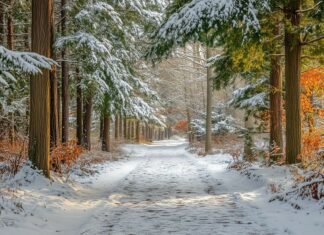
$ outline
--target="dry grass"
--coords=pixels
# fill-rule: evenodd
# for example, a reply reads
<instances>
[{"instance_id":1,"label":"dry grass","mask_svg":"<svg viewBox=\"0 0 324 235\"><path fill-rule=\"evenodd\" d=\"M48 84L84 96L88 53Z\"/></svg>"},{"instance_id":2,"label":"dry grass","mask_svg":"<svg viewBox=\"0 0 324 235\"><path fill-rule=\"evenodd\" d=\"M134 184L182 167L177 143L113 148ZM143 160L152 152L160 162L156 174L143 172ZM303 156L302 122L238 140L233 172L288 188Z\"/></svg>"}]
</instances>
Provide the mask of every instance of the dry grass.
<instances>
[{"instance_id":1,"label":"dry grass","mask_svg":"<svg viewBox=\"0 0 324 235\"><path fill-rule=\"evenodd\" d=\"M15 141L15 142L12 143L8 140L0 140L0 174L3 176L8 174L11 175L15 175L19 170L23 164L27 159L28 143L25 137L17 137Z\"/></svg>"}]
</instances>

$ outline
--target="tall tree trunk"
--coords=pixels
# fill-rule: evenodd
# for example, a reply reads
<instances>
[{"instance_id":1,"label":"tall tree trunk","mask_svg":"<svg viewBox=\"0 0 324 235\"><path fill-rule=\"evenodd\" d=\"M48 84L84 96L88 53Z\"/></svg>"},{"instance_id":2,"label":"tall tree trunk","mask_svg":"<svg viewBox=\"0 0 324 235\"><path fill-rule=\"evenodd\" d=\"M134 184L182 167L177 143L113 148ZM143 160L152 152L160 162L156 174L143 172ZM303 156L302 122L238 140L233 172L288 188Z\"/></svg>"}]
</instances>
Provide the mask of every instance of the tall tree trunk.
<instances>
[{"instance_id":1,"label":"tall tree trunk","mask_svg":"<svg viewBox=\"0 0 324 235\"><path fill-rule=\"evenodd\" d=\"M87 95L85 102L85 110L83 122L83 143L85 148L89 150L91 150L91 131L92 113L92 106L93 102L92 99L92 95L91 93Z\"/></svg>"},{"instance_id":2,"label":"tall tree trunk","mask_svg":"<svg viewBox=\"0 0 324 235\"><path fill-rule=\"evenodd\" d=\"M12 15L13 11L12 12L13 4L13 0L8 0L8 9L7 26L7 43L8 49L13 50L13 19Z\"/></svg>"},{"instance_id":3,"label":"tall tree trunk","mask_svg":"<svg viewBox=\"0 0 324 235\"><path fill-rule=\"evenodd\" d=\"M132 128L133 126L132 131L132 139L136 140L136 122L135 118L132 122Z\"/></svg>"},{"instance_id":4,"label":"tall tree trunk","mask_svg":"<svg viewBox=\"0 0 324 235\"><path fill-rule=\"evenodd\" d=\"M185 92L184 96L186 108L187 122L187 132L189 143L192 143L191 134L191 116L190 109L188 101L188 93L187 88L185 83L184 88L184 94Z\"/></svg>"},{"instance_id":5,"label":"tall tree trunk","mask_svg":"<svg viewBox=\"0 0 324 235\"><path fill-rule=\"evenodd\" d=\"M104 121L104 116L102 113L100 117L99 130L99 140L102 141L103 139L103 135Z\"/></svg>"},{"instance_id":6,"label":"tall tree trunk","mask_svg":"<svg viewBox=\"0 0 324 235\"><path fill-rule=\"evenodd\" d=\"M119 138L119 116L117 113L115 116L115 129L114 127L115 135L115 139L118 140Z\"/></svg>"},{"instance_id":7,"label":"tall tree trunk","mask_svg":"<svg viewBox=\"0 0 324 235\"><path fill-rule=\"evenodd\" d=\"M286 106L286 162L289 164L293 164L297 162L297 158L301 152L301 118L300 95L301 54L301 48L299 28L300 24L300 16L301 0L290 0L284 8L286 20L291 24L286 24L285 31L285 78Z\"/></svg>"},{"instance_id":8,"label":"tall tree trunk","mask_svg":"<svg viewBox=\"0 0 324 235\"><path fill-rule=\"evenodd\" d=\"M0 6L0 44L3 45L4 45L5 39L4 41L5 36L4 38L5 33L4 26L5 22L4 21L4 4L1 3Z\"/></svg>"},{"instance_id":9,"label":"tall tree trunk","mask_svg":"<svg viewBox=\"0 0 324 235\"><path fill-rule=\"evenodd\" d=\"M131 119L128 119L127 128L127 139L130 140L131 140Z\"/></svg>"},{"instance_id":10,"label":"tall tree trunk","mask_svg":"<svg viewBox=\"0 0 324 235\"><path fill-rule=\"evenodd\" d=\"M123 123L123 131L124 139L127 139L127 119L125 116Z\"/></svg>"},{"instance_id":11,"label":"tall tree trunk","mask_svg":"<svg viewBox=\"0 0 324 235\"><path fill-rule=\"evenodd\" d=\"M119 136L121 140L123 136L123 119L120 113L119 115Z\"/></svg>"},{"instance_id":12,"label":"tall tree trunk","mask_svg":"<svg viewBox=\"0 0 324 235\"><path fill-rule=\"evenodd\" d=\"M69 71L68 64L66 61L67 57L67 53L66 49L62 49L62 61L61 65L62 69L62 84L61 82L62 90L62 142L64 143L68 141L69 137L69 96L68 89ZM61 0L61 32L62 36L66 36L66 18L67 16L65 7L66 7L67 0Z\"/></svg>"},{"instance_id":13,"label":"tall tree trunk","mask_svg":"<svg viewBox=\"0 0 324 235\"><path fill-rule=\"evenodd\" d=\"M279 149L272 153L271 159L274 161L277 161L278 157L282 156L283 147L282 128L282 78L281 57L279 56L273 56L271 59L271 63L270 84L271 88L270 97L270 149L271 152L275 146ZM280 33L279 23L274 30L274 35L279 35ZM275 53L280 54L280 50Z\"/></svg>"},{"instance_id":14,"label":"tall tree trunk","mask_svg":"<svg viewBox=\"0 0 324 235\"><path fill-rule=\"evenodd\" d=\"M44 70L42 74L32 76L30 82L30 123L29 146L29 158L36 167L42 170L45 176L50 177L50 163L49 165L50 157L50 73L48 70ZM32 51L48 57L50 57L51 47L51 23L52 19L51 15L52 9L52 0L32 0Z\"/></svg>"},{"instance_id":15,"label":"tall tree trunk","mask_svg":"<svg viewBox=\"0 0 324 235\"><path fill-rule=\"evenodd\" d=\"M109 152L111 151L110 134L110 116L107 114L103 114L103 129L102 146L102 151L106 151Z\"/></svg>"},{"instance_id":16,"label":"tall tree trunk","mask_svg":"<svg viewBox=\"0 0 324 235\"><path fill-rule=\"evenodd\" d=\"M244 125L245 129L244 134L244 150L243 159L247 161L252 161L253 159L253 150L252 152L253 146L253 137L251 133L253 129L253 122L251 118L247 116L244 121Z\"/></svg>"},{"instance_id":17,"label":"tall tree trunk","mask_svg":"<svg viewBox=\"0 0 324 235\"><path fill-rule=\"evenodd\" d=\"M206 113L206 128L205 147L205 153L207 154L211 152L212 148L211 144L212 128L212 92L213 86L212 88L213 83L211 78L213 73L212 68L208 67L207 70L207 94ZM211 48L207 46L206 51L206 55L207 59L211 58L212 54Z\"/></svg>"},{"instance_id":18,"label":"tall tree trunk","mask_svg":"<svg viewBox=\"0 0 324 235\"><path fill-rule=\"evenodd\" d=\"M141 134L140 129L141 131L140 126L141 128L140 122L138 119L136 122L136 142L139 143L140 143L140 139L141 135L139 134Z\"/></svg>"},{"instance_id":19,"label":"tall tree trunk","mask_svg":"<svg viewBox=\"0 0 324 235\"><path fill-rule=\"evenodd\" d=\"M50 131L51 143L51 147L56 147L59 143L59 125L57 101L58 89L58 84L56 74L56 67L52 66L54 67L50 73ZM52 17L51 24L51 58L56 61L56 56L54 51L53 46L55 39L55 28L54 7L54 2L52 2L51 13L51 19Z\"/></svg>"},{"instance_id":20,"label":"tall tree trunk","mask_svg":"<svg viewBox=\"0 0 324 235\"><path fill-rule=\"evenodd\" d=\"M79 73L79 69L77 67L76 72L77 83L76 86L76 93L77 91L76 98L77 106L76 129L77 141L78 145L83 145L83 97L81 83L81 78Z\"/></svg>"},{"instance_id":21,"label":"tall tree trunk","mask_svg":"<svg viewBox=\"0 0 324 235\"><path fill-rule=\"evenodd\" d=\"M13 18L12 14L13 12L12 10L13 6L13 2L12 0L8 0L8 5L7 24L7 43L8 49L13 50ZM10 111L8 114L8 115L10 119L10 124L9 135L10 143L12 144L14 143L15 135L15 126L14 113ZM10 100L9 102L11 102Z\"/></svg>"}]
</instances>

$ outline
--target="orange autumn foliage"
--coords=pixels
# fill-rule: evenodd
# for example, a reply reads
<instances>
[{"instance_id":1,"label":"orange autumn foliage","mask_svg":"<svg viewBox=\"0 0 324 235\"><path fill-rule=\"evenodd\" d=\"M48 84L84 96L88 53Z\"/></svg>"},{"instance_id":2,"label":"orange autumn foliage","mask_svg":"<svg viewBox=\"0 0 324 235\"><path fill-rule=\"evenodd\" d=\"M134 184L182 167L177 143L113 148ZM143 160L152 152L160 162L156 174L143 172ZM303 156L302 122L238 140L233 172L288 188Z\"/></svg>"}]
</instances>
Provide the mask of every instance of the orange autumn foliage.
<instances>
[{"instance_id":1,"label":"orange autumn foliage","mask_svg":"<svg viewBox=\"0 0 324 235\"><path fill-rule=\"evenodd\" d=\"M320 157L321 156L317 156L317 153L320 149L322 145L323 147L324 142L323 138L321 136L321 131L315 130L315 131L307 133L304 133L302 137L303 146L302 151L302 159L304 163L311 162L312 162L315 160L322 160L320 159L315 159Z\"/></svg>"},{"instance_id":2,"label":"orange autumn foliage","mask_svg":"<svg viewBox=\"0 0 324 235\"><path fill-rule=\"evenodd\" d=\"M181 120L175 125L175 129L182 132L186 132L188 129L188 121L186 120Z\"/></svg>"},{"instance_id":3,"label":"orange autumn foliage","mask_svg":"<svg viewBox=\"0 0 324 235\"><path fill-rule=\"evenodd\" d=\"M63 173L62 172L62 165L64 165L68 168L70 168L76 161L84 150L83 147L79 146L76 141L72 140L64 144L61 144L53 149L51 155L51 169L57 172Z\"/></svg>"},{"instance_id":4,"label":"orange autumn foliage","mask_svg":"<svg viewBox=\"0 0 324 235\"><path fill-rule=\"evenodd\" d=\"M306 72L302 73L301 80L302 93L301 96L301 105L303 118L304 122L308 125L310 132L314 127L314 116L317 115L321 118L323 118L324 110L320 107L315 107L314 102L314 98L322 100L324 93L324 67L319 67L312 69L306 71Z\"/></svg>"},{"instance_id":5,"label":"orange autumn foliage","mask_svg":"<svg viewBox=\"0 0 324 235\"><path fill-rule=\"evenodd\" d=\"M316 126L315 119L320 119L324 117L324 113L323 108L319 105L316 106L314 101L316 99L320 101L323 100L324 92L324 67L319 67L317 68L311 69L303 73L301 77L301 86L302 90L301 99L302 117L305 127L308 128L308 132L304 132L302 136L302 141L303 145L302 152L302 158L303 162L313 162L315 156L316 159L316 154L320 149L323 144L323 140L322 136L323 131L323 127L319 126Z\"/></svg>"}]
</instances>

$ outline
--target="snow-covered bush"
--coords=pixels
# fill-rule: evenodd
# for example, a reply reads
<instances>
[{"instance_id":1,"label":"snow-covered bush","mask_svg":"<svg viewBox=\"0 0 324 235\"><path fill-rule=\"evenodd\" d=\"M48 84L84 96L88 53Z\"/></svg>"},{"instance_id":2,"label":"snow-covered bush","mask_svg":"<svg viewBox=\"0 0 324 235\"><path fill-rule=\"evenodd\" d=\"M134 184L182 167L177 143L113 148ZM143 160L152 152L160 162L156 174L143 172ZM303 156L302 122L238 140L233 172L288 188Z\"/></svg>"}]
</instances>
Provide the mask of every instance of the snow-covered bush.
<instances>
[{"instance_id":1,"label":"snow-covered bush","mask_svg":"<svg viewBox=\"0 0 324 235\"><path fill-rule=\"evenodd\" d=\"M253 113L262 110L268 109L269 107L269 92L267 91L269 79L265 77L261 77L261 78L256 79L256 81L252 81L243 87L239 88L233 92L233 98L229 101L229 105L234 107L235 108L243 109Z\"/></svg>"},{"instance_id":2,"label":"snow-covered bush","mask_svg":"<svg viewBox=\"0 0 324 235\"><path fill-rule=\"evenodd\" d=\"M213 112L212 113L212 133L216 135L219 134L234 133L237 129L236 122L235 124L235 119L230 115L225 114L220 111L215 111ZM191 122L191 128L194 133L199 136L201 136L205 135L206 131L205 126L205 114L203 114L201 118L193 119Z\"/></svg>"}]
</instances>

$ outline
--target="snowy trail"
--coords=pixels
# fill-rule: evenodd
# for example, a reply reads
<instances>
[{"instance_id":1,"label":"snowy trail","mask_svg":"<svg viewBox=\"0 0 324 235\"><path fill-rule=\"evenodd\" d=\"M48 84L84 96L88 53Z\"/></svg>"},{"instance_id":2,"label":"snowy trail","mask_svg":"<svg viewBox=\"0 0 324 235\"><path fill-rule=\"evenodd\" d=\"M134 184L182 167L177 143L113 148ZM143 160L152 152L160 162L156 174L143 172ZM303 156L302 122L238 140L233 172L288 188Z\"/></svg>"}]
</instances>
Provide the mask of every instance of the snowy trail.
<instances>
[{"instance_id":1,"label":"snowy trail","mask_svg":"<svg viewBox=\"0 0 324 235\"><path fill-rule=\"evenodd\" d=\"M38 177L20 188L16 193L21 198L24 208L24 212L19 214L5 213L0 214L0 235L39 235L55 235L138 234L178 234L257 235L294 234L303 235L307 234L321 235L324 228L322 211L311 213L307 210L298 212L289 205L281 203L268 203L269 196L267 190L266 182L250 180L235 171L225 169L232 158L225 154L220 154L199 158L188 153L185 149L187 145L184 140L157 141L150 145L124 145L124 150L128 157L122 160L98 165L99 175L94 177L74 178L78 181L72 184L60 183L58 179L51 184L44 177ZM276 172L267 177L278 176Z\"/></svg>"},{"instance_id":2,"label":"snowy trail","mask_svg":"<svg viewBox=\"0 0 324 235\"><path fill-rule=\"evenodd\" d=\"M185 144L181 142L176 144L171 141L164 141L152 146L128 146L132 153L141 159L133 170L114 187L107 192L107 203L82 229L82 234L167 234L171 233L182 234L275 234L259 219L249 217L253 208L250 208L248 212L240 206L237 194L228 190L224 184L224 167L215 174L211 175L205 165L200 163L185 152Z\"/></svg>"}]
</instances>

